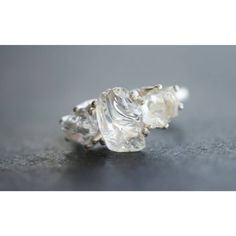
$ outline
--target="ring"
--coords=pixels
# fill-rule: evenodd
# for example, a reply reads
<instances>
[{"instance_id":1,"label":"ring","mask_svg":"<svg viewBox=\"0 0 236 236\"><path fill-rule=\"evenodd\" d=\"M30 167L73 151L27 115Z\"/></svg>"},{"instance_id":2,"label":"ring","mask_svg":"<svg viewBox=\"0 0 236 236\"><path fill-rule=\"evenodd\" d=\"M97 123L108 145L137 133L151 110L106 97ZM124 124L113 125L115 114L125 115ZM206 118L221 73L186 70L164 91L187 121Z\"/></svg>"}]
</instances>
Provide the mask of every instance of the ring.
<instances>
[{"instance_id":1,"label":"ring","mask_svg":"<svg viewBox=\"0 0 236 236\"><path fill-rule=\"evenodd\" d=\"M183 102L188 98L189 92L185 87L173 86L164 88L159 84L154 86L143 87L138 89L129 90L121 87L116 87L102 92L98 98L89 100L82 103L73 108L73 112L71 114L64 116L59 120L66 140L69 141L82 144L86 148L90 148L99 143L108 147L111 151L120 152L134 152L139 151L145 148L145 138L149 133L151 129L158 128L168 128L170 121L178 115L178 111L184 109Z\"/></svg>"}]
</instances>

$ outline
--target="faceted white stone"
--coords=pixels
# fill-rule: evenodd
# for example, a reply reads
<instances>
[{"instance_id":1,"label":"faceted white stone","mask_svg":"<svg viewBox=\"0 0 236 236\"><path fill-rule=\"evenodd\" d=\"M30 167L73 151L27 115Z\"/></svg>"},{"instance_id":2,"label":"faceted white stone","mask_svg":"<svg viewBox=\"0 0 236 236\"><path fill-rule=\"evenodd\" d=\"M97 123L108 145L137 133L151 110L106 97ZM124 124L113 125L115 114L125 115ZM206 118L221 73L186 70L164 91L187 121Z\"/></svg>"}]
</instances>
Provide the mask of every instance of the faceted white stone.
<instances>
[{"instance_id":1,"label":"faceted white stone","mask_svg":"<svg viewBox=\"0 0 236 236\"><path fill-rule=\"evenodd\" d=\"M96 111L99 129L108 148L113 151L120 152L133 152L142 150L145 146L145 140L144 136L142 132L144 127L142 120L142 112L140 107L129 98L129 91L124 88L116 87L118 88L109 89L102 93L99 98L97 102Z\"/></svg>"},{"instance_id":2,"label":"faceted white stone","mask_svg":"<svg viewBox=\"0 0 236 236\"><path fill-rule=\"evenodd\" d=\"M95 99L91 100L89 100L77 106L76 107L76 111L75 109L74 114L68 115L61 118L61 125L62 129L64 132L65 138L71 141L79 143L83 145L92 145L92 141L98 132L98 126L95 113L90 114L88 111L88 108L90 105Z\"/></svg>"},{"instance_id":3,"label":"faceted white stone","mask_svg":"<svg viewBox=\"0 0 236 236\"><path fill-rule=\"evenodd\" d=\"M176 95L176 93L173 87L170 87L162 89L161 90L155 87L152 88L154 89L149 89L145 94L143 97L144 101L144 103L142 106L143 115L143 119L144 123L148 125L152 128L164 128L170 121L170 120L178 115L178 109L180 102Z\"/></svg>"}]
</instances>

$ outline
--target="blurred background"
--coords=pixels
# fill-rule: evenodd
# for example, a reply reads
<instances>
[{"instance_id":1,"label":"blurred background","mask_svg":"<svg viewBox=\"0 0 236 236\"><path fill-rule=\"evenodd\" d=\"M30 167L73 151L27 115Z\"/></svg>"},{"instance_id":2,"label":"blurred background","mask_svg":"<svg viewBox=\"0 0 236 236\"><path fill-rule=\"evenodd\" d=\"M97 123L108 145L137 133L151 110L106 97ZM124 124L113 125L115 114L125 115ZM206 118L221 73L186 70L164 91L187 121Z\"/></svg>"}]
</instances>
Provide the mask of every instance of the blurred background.
<instances>
[{"instance_id":1,"label":"blurred background","mask_svg":"<svg viewBox=\"0 0 236 236\"><path fill-rule=\"evenodd\" d=\"M236 46L230 46L0 46L0 190L236 190L236 92ZM148 85L154 85L159 83L167 86L176 84L188 87L190 91L190 100L186 102L184 111L171 124L169 130L153 130L147 140L147 148L138 153L115 153L108 150L104 147L98 147L88 152L77 146L73 146L65 142L58 121L61 116L69 113L74 106L87 99L97 97L103 90L116 86L122 86L130 89Z\"/></svg>"}]
</instances>

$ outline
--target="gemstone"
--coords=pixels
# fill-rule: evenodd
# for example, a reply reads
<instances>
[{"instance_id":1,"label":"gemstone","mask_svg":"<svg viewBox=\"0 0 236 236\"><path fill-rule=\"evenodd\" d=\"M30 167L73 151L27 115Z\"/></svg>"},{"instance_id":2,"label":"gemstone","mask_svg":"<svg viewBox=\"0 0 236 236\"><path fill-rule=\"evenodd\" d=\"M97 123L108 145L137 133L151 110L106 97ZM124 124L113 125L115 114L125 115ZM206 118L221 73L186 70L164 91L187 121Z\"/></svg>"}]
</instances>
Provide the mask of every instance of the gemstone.
<instances>
[{"instance_id":1,"label":"gemstone","mask_svg":"<svg viewBox=\"0 0 236 236\"><path fill-rule=\"evenodd\" d=\"M171 119L177 116L178 114L178 110L180 102L176 95L176 93L173 87L169 87L167 88L161 89L157 87L153 87L145 90L145 88L140 92L144 94L143 99L144 99L144 103L141 107L143 112L143 120L146 125L150 126L150 128L163 128L167 126Z\"/></svg>"},{"instance_id":2,"label":"gemstone","mask_svg":"<svg viewBox=\"0 0 236 236\"><path fill-rule=\"evenodd\" d=\"M97 118L100 131L107 146L110 150L118 152L133 152L142 150L145 146L145 139L143 134L144 124L142 120L142 111L140 107L134 102L130 98L130 94L129 90L119 87L107 90L101 94L97 102L96 111Z\"/></svg>"},{"instance_id":3,"label":"gemstone","mask_svg":"<svg viewBox=\"0 0 236 236\"><path fill-rule=\"evenodd\" d=\"M95 137L98 132L98 126L95 112L89 112L89 106L90 108L92 102L97 100L94 99L83 102L74 108L74 113L63 117L61 119L61 125L62 129L64 132L65 138L71 141L79 143L83 145L87 145L88 146L92 145L93 138Z\"/></svg>"}]
</instances>

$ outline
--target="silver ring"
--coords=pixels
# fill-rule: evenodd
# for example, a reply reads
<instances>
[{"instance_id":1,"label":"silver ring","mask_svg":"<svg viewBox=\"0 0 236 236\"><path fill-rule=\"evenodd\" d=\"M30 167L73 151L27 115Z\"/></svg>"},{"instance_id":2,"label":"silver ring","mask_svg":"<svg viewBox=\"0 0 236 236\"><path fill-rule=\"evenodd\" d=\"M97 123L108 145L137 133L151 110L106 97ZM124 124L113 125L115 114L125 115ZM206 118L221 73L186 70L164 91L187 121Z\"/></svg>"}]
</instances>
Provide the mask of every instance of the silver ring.
<instances>
[{"instance_id":1,"label":"silver ring","mask_svg":"<svg viewBox=\"0 0 236 236\"><path fill-rule=\"evenodd\" d=\"M178 111L184 109L183 102L188 98L189 94L188 89L174 86L164 88L159 84L154 86L143 87L138 89L130 90L120 87L116 87L102 92L98 99L92 99L84 102L74 107L71 114L64 116L60 119L61 126L66 140L84 145L85 148L91 148L98 143L105 145L112 151L119 152L133 152L140 151L145 148L145 138L149 133L151 129L158 128L168 128L170 121L178 115Z\"/></svg>"}]
</instances>

